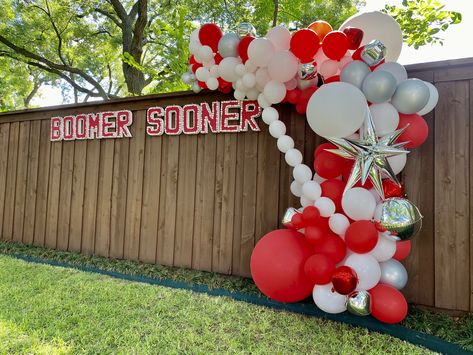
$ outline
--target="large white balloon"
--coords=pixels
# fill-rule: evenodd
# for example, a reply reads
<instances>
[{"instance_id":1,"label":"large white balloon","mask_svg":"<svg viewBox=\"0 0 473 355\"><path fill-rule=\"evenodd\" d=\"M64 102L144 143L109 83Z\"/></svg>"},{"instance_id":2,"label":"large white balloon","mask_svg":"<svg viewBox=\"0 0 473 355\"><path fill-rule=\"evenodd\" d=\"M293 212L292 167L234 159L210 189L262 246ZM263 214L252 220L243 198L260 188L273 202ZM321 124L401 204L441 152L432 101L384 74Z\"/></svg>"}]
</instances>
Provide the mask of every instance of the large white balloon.
<instances>
[{"instance_id":1,"label":"large white balloon","mask_svg":"<svg viewBox=\"0 0 473 355\"><path fill-rule=\"evenodd\" d=\"M275 49L272 43L268 39L264 38L255 38L250 44L248 48L248 58L258 66L262 67L266 66L273 55Z\"/></svg>"},{"instance_id":2,"label":"large white balloon","mask_svg":"<svg viewBox=\"0 0 473 355\"><path fill-rule=\"evenodd\" d=\"M391 167L395 175L399 174L404 168L406 164L407 160L407 154L399 154L399 155L388 157L387 160Z\"/></svg>"},{"instance_id":3,"label":"large white balloon","mask_svg":"<svg viewBox=\"0 0 473 355\"><path fill-rule=\"evenodd\" d=\"M391 238L387 236L382 233L378 233L378 240L376 246L369 253L379 262L383 262L388 260L393 257L396 251L396 242Z\"/></svg>"},{"instance_id":4,"label":"large white balloon","mask_svg":"<svg viewBox=\"0 0 473 355\"><path fill-rule=\"evenodd\" d=\"M277 26L270 29L267 34L266 38L271 42L276 49L281 50L287 50L291 47L290 46L291 35L289 31L286 27L281 25L282 26Z\"/></svg>"},{"instance_id":5,"label":"large white balloon","mask_svg":"<svg viewBox=\"0 0 473 355\"><path fill-rule=\"evenodd\" d=\"M286 50L278 51L273 55L268 64L268 70L269 76L273 79L283 83L293 79L297 72L299 63L297 58L290 52Z\"/></svg>"},{"instance_id":6,"label":"large white balloon","mask_svg":"<svg viewBox=\"0 0 473 355\"><path fill-rule=\"evenodd\" d=\"M323 85L310 98L307 109L307 120L312 130L320 136L337 138L349 136L359 129L363 123L367 107L366 99L363 93L355 86L344 82L336 82ZM340 103L343 99L343 104Z\"/></svg>"},{"instance_id":7,"label":"large white balloon","mask_svg":"<svg viewBox=\"0 0 473 355\"><path fill-rule=\"evenodd\" d=\"M235 71L236 66L242 62L237 58L235 57L227 57L222 60L219 64L218 71L220 77L224 80L230 82L236 82L239 78Z\"/></svg>"},{"instance_id":8,"label":"large white balloon","mask_svg":"<svg viewBox=\"0 0 473 355\"><path fill-rule=\"evenodd\" d=\"M342 198L342 207L346 215L355 221L360 220L369 220L373 218L374 213L376 206L376 201L371 192L363 188L356 187L346 191Z\"/></svg>"},{"instance_id":9,"label":"large white balloon","mask_svg":"<svg viewBox=\"0 0 473 355\"><path fill-rule=\"evenodd\" d=\"M424 108L417 113L420 115L424 115L428 113L434 109L437 104L439 97L438 91L437 90L435 86L429 82L424 81L424 82L427 86L429 89L430 94L429 99L427 103L424 107Z\"/></svg>"},{"instance_id":10,"label":"large white balloon","mask_svg":"<svg viewBox=\"0 0 473 355\"><path fill-rule=\"evenodd\" d=\"M375 128L376 136L382 136L386 135L395 131L399 123L399 114L395 108L390 103L386 102L385 103L373 104L369 107L372 117Z\"/></svg>"},{"instance_id":11,"label":"large white balloon","mask_svg":"<svg viewBox=\"0 0 473 355\"><path fill-rule=\"evenodd\" d=\"M347 297L336 292L331 290L334 288L332 283L329 283L325 285L315 285L313 291L313 298L314 302L318 308L325 312L334 314L344 312L346 309L346 303Z\"/></svg>"},{"instance_id":12,"label":"large white balloon","mask_svg":"<svg viewBox=\"0 0 473 355\"><path fill-rule=\"evenodd\" d=\"M341 25L340 30L342 30L348 27L355 27L361 29L363 32L363 39L361 45L364 45L376 39L381 41L386 46L387 50L386 61L396 61L401 53L403 40L400 26L392 17L384 13L377 11L356 14L349 18Z\"/></svg>"},{"instance_id":13,"label":"large white balloon","mask_svg":"<svg viewBox=\"0 0 473 355\"><path fill-rule=\"evenodd\" d=\"M379 281L381 277L381 271L380 266L378 262L372 255L366 254L358 254L354 253L347 258L344 264L354 269L358 277L359 281L356 290L368 290L374 287Z\"/></svg>"}]
</instances>

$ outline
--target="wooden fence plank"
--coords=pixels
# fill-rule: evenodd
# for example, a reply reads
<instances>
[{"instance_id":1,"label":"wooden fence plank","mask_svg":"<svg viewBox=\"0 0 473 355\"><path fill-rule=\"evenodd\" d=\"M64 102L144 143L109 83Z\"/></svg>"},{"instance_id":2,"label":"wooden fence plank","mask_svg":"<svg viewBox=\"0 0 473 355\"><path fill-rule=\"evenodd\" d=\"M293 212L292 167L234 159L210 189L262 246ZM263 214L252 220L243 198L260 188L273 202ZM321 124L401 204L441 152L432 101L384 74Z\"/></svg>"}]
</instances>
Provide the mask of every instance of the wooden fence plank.
<instances>
[{"instance_id":1,"label":"wooden fence plank","mask_svg":"<svg viewBox=\"0 0 473 355\"><path fill-rule=\"evenodd\" d=\"M23 243L32 244L34 239L34 231L36 215L36 204L38 175L40 144L41 121L32 121L30 125L28 160L28 166L27 181L25 203L24 229L23 234Z\"/></svg>"},{"instance_id":2,"label":"wooden fence plank","mask_svg":"<svg viewBox=\"0 0 473 355\"><path fill-rule=\"evenodd\" d=\"M68 250L77 252L81 251L82 239L82 232L84 208L84 198L86 174L87 150L87 141L82 140L80 141L75 141L73 165L72 182L71 208L70 217L70 225Z\"/></svg>"},{"instance_id":3,"label":"wooden fence plank","mask_svg":"<svg viewBox=\"0 0 473 355\"><path fill-rule=\"evenodd\" d=\"M58 227L57 248L60 250L68 250L70 228L71 210L71 203L73 179L74 157L74 146L75 142L71 141L63 142L63 147L61 169L61 181L59 199L60 206L58 216Z\"/></svg>"},{"instance_id":4,"label":"wooden fence plank","mask_svg":"<svg viewBox=\"0 0 473 355\"><path fill-rule=\"evenodd\" d=\"M242 231L243 196L245 167L245 157L244 153L245 149L245 135L239 134L236 138L236 161L234 199L234 216L232 236L232 262L231 273L239 275L240 271L241 245Z\"/></svg>"},{"instance_id":5,"label":"wooden fence plank","mask_svg":"<svg viewBox=\"0 0 473 355\"><path fill-rule=\"evenodd\" d=\"M473 223L471 222L473 219L473 161L471 157L473 156L473 145L472 141L473 137L473 126L472 122L473 114L473 80L469 80L469 114L470 128L469 132L470 142L469 152L470 162L469 181L470 189L469 193L470 213L469 217L470 223L470 229L469 234L470 238L470 251L469 249L470 257L470 266L469 270L470 278L470 289L469 287L470 295L470 312L473 311L473 274L472 270L473 266L473 243L472 239L473 233Z\"/></svg>"},{"instance_id":6,"label":"wooden fence plank","mask_svg":"<svg viewBox=\"0 0 473 355\"><path fill-rule=\"evenodd\" d=\"M5 200L6 192L7 170L8 160L10 123L2 123L0 126L0 189L0 232L4 231L3 230L3 224L4 208L6 204L6 198ZM0 238L3 239L3 234Z\"/></svg>"},{"instance_id":7,"label":"wooden fence plank","mask_svg":"<svg viewBox=\"0 0 473 355\"><path fill-rule=\"evenodd\" d=\"M222 210L223 192L223 182L224 160L224 135L217 135L216 140L216 148L217 152L215 162L215 175L214 214L213 219L214 221L212 251L212 271L219 272L220 245L221 223Z\"/></svg>"},{"instance_id":8,"label":"wooden fence plank","mask_svg":"<svg viewBox=\"0 0 473 355\"><path fill-rule=\"evenodd\" d=\"M19 141L19 133L20 127L19 123L12 123L10 126L8 155L7 174L6 184L5 203L3 221L3 229L2 238L5 240L10 240L13 238L13 234L15 199L17 172Z\"/></svg>"},{"instance_id":9,"label":"wooden fence plank","mask_svg":"<svg viewBox=\"0 0 473 355\"><path fill-rule=\"evenodd\" d=\"M27 186L29 139L30 129L30 121L25 121L20 123L19 142L18 154L17 173L15 197L15 206L13 232L13 240L16 241L21 242L23 238L23 233L25 209L26 187Z\"/></svg>"},{"instance_id":10,"label":"wooden fence plank","mask_svg":"<svg viewBox=\"0 0 473 355\"><path fill-rule=\"evenodd\" d=\"M56 248L57 244L58 218L60 202L59 204L61 177L62 149L62 142L54 142L51 147L51 151L49 179L47 207L46 229L45 242L46 247Z\"/></svg>"}]
</instances>

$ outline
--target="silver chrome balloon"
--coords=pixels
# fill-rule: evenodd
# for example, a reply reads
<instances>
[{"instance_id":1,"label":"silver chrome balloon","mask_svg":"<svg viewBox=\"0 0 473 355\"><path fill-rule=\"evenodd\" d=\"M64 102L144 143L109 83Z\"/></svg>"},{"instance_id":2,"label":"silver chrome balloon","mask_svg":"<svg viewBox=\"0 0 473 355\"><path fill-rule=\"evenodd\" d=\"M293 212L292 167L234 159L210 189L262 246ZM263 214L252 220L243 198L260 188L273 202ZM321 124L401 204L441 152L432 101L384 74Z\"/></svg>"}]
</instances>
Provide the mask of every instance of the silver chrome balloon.
<instances>
[{"instance_id":1,"label":"silver chrome balloon","mask_svg":"<svg viewBox=\"0 0 473 355\"><path fill-rule=\"evenodd\" d=\"M309 62L311 63L300 64L299 67L298 74L298 78L302 80L311 80L316 78L318 73L317 64L316 62Z\"/></svg>"},{"instance_id":2,"label":"silver chrome balloon","mask_svg":"<svg viewBox=\"0 0 473 355\"><path fill-rule=\"evenodd\" d=\"M218 51L221 56L225 58L226 57L237 57L238 55L238 50L237 50L240 39L238 35L230 32L223 35L219 41L218 46Z\"/></svg>"},{"instance_id":3,"label":"silver chrome balloon","mask_svg":"<svg viewBox=\"0 0 473 355\"><path fill-rule=\"evenodd\" d=\"M408 274L404 266L398 261L394 259L391 259L387 261L380 263L381 272L381 276L380 281L381 283L389 285L399 290L403 289L406 285L408 281Z\"/></svg>"},{"instance_id":4,"label":"silver chrome balloon","mask_svg":"<svg viewBox=\"0 0 473 355\"><path fill-rule=\"evenodd\" d=\"M282 221L283 226L290 228L292 226L291 221L292 221L292 217L296 214L298 214L302 213L293 207L289 207L286 211L283 216Z\"/></svg>"},{"instance_id":5,"label":"silver chrome balloon","mask_svg":"<svg viewBox=\"0 0 473 355\"><path fill-rule=\"evenodd\" d=\"M423 217L417 207L410 201L404 198L394 197L385 200L381 204L377 206L375 213L375 220L380 226L391 233L393 237L399 240L407 240L413 238L420 230L422 226L422 219Z\"/></svg>"},{"instance_id":6,"label":"silver chrome balloon","mask_svg":"<svg viewBox=\"0 0 473 355\"><path fill-rule=\"evenodd\" d=\"M363 82L362 86L362 90L366 97L368 101L376 104L385 102L391 98L395 92L396 88L397 82L395 78L391 73L384 71L374 71L366 76Z\"/></svg>"},{"instance_id":7,"label":"silver chrome balloon","mask_svg":"<svg viewBox=\"0 0 473 355\"><path fill-rule=\"evenodd\" d=\"M347 302L346 306L348 311L354 315L363 316L369 315L371 313L370 309L371 305L370 295L368 291L362 290L360 291L355 291L350 294L347 298Z\"/></svg>"},{"instance_id":8,"label":"silver chrome balloon","mask_svg":"<svg viewBox=\"0 0 473 355\"><path fill-rule=\"evenodd\" d=\"M239 24L236 31L237 35L241 38L246 36L249 35L255 37L256 35L256 30L252 24L247 22L243 22Z\"/></svg>"},{"instance_id":9,"label":"silver chrome balloon","mask_svg":"<svg viewBox=\"0 0 473 355\"><path fill-rule=\"evenodd\" d=\"M361 53L361 57L365 63L370 66L374 66L380 63L385 57L387 53L387 49L385 45L381 41L377 40L373 40L365 46Z\"/></svg>"},{"instance_id":10,"label":"silver chrome balloon","mask_svg":"<svg viewBox=\"0 0 473 355\"><path fill-rule=\"evenodd\" d=\"M343 69L340 74L340 79L342 82L346 82L351 84L361 89L363 82L367 75L371 73L369 66L361 61L355 60L350 63L346 65Z\"/></svg>"},{"instance_id":11,"label":"silver chrome balloon","mask_svg":"<svg viewBox=\"0 0 473 355\"><path fill-rule=\"evenodd\" d=\"M392 98L391 104L401 113L406 114L411 114L420 111L425 107L429 100L430 96L430 91L428 87L422 80L418 79L407 79L399 84Z\"/></svg>"}]
</instances>

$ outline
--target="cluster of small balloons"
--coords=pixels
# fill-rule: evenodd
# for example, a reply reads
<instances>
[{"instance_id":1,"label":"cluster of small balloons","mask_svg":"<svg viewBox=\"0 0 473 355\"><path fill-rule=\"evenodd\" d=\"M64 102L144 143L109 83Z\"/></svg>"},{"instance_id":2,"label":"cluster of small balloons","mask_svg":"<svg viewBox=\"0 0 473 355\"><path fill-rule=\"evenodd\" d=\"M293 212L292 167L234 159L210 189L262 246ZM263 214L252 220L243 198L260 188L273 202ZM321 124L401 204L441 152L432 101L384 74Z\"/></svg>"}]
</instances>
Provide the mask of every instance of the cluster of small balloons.
<instances>
[{"instance_id":1,"label":"cluster of small balloons","mask_svg":"<svg viewBox=\"0 0 473 355\"><path fill-rule=\"evenodd\" d=\"M420 230L421 213L404 195L403 187L384 176L381 197L368 180L347 188L347 181L354 170L353 160L332 153L338 147L328 142L321 145L314 152L314 171L304 163L301 151L296 148L294 140L286 131L286 126L272 105L285 102L295 105L297 112L306 114L309 125L315 133L330 140L339 139L362 142L368 112L374 127L376 139L383 140L401 130L392 143L395 148L416 148L428 138L428 126L422 116L434 109L439 95L433 85L417 79L408 79L406 69L396 62L402 48L402 35L399 25L389 16L379 11L354 15L337 30L321 19L292 33L283 26L272 27L264 37L257 38L253 26L247 23L240 24L235 33L223 34L216 24L205 24L191 35L189 69L181 78L197 92L206 88L232 94L238 100L256 100L263 109L261 118L269 127L269 132L277 141L277 146L289 166L293 167L293 181L290 187L291 193L300 198L301 208L289 208L283 220L286 229L271 231L257 243L251 258L251 273L256 284L267 297L284 302L296 302L312 294L315 304L328 313L350 312L359 315L371 315L385 323L398 323L407 314L407 303L400 290L407 284L407 273L400 261L409 255L411 239ZM393 174L400 174L406 163L406 153L386 157Z\"/></svg>"}]
</instances>

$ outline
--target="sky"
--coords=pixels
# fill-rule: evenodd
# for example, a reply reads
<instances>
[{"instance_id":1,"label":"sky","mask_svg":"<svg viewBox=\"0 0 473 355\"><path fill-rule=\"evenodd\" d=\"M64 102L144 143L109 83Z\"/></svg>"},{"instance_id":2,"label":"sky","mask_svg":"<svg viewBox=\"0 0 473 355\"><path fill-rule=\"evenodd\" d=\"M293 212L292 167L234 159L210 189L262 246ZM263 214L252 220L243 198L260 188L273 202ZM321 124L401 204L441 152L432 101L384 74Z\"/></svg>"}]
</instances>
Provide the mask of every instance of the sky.
<instances>
[{"instance_id":1,"label":"sky","mask_svg":"<svg viewBox=\"0 0 473 355\"><path fill-rule=\"evenodd\" d=\"M444 40L444 45L427 45L422 47L417 50L411 47L404 45L398 62L404 65L411 64L437 61L460 58L473 57L473 46L469 37L473 34L473 0L440 0L446 5L445 10L451 10L460 12L464 18L460 24L449 27L447 31L439 34ZM60 89L54 88L50 86L43 86L40 91L40 96L35 97L32 102L33 105L44 106L59 105L64 103ZM382 9L385 4L393 5L397 5L401 4L402 0L366 0L366 6L360 11L372 11Z\"/></svg>"}]
</instances>

